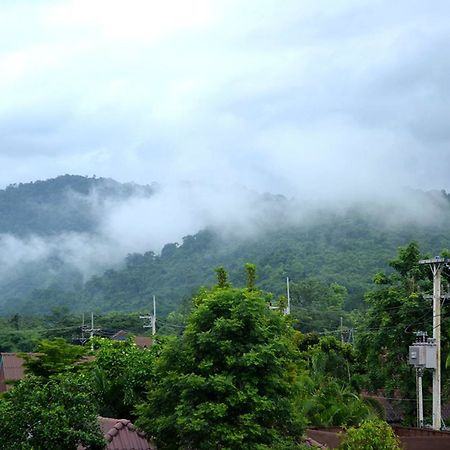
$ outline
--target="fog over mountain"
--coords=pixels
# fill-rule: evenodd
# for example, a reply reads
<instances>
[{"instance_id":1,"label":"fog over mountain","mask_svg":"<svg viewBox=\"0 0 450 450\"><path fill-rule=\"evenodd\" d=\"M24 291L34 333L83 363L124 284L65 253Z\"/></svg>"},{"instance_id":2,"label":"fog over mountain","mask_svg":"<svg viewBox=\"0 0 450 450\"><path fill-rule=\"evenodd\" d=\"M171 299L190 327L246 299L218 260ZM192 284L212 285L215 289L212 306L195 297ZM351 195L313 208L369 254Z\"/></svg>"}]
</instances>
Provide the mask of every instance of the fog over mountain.
<instances>
[{"instance_id":1,"label":"fog over mountain","mask_svg":"<svg viewBox=\"0 0 450 450\"><path fill-rule=\"evenodd\" d=\"M18 267L47 261L48 284L63 263L85 278L121 264L128 253L161 250L167 242L181 242L182 237L208 227L219 231L226 240L256 238L260 232L282 225L301 224L321 216L319 210L344 215L356 205L385 228L413 223L424 227L446 223L447 199L438 192L450 188L449 64L450 4L442 0L429 5L419 1L364 1L286 0L281 4L273 0L168 0L163 2L104 0L7 0L0 7L0 187L56 177L65 173L96 176L138 184L127 196L99 196L98 187L82 193L68 193L61 204L44 201L36 207L50 218L57 208L60 212L47 231L25 213L14 227L0 229L0 277L21 276ZM150 195L142 195L137 186L160 186ZM69 226L76 216L79 228Z\"/></svg>"},{"instance_id":2,"label":"fog over mountain","mask_svg":"<svg viewBox=\"0 0 450 450\"><path fill-rule=\"evenodd\" d=\"M0 250L1 280L7 281L30 264L40 264L46 260L49 274L57 274L63 265L80 273L84 280L107 269L120 266L128 254L152 251L158 254L166 243L182 243L183 237L209 228L226 240L237 243L250 239L258 239L266 233L279 229L283 230L303 224L309 228L329 214L345 217L353 208L381 228L388 230L411 225L422 227L433 226L439 228L449 219L449 205L447 196L438 191L426 193L414 190L394 191L389 199L382 196L357 202L351 196L334 203L307 198L288 198L281 195L263 194L238 186L212 184L181 183L164 186L142 186L134 184L121 184L109 179L97 179L66 175L55 179L14 186L0 192L0 206L2 219L0 223Z\"/></svg>"}]
</instances>

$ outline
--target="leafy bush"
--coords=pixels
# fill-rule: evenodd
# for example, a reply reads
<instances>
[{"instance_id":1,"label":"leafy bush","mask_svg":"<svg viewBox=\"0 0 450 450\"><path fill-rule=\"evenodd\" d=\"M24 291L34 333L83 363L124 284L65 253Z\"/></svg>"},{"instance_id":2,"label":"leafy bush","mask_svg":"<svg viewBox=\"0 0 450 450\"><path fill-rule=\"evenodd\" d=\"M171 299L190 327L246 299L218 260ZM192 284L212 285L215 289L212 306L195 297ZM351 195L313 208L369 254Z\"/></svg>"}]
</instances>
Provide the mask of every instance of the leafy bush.
<instances>
[{"instance_id":1,"label":"leafy bush","mask_svg":"<svg viewBox=\"0 0 450 450\"><path fill-rule=\"evenodd\" d=\"M360 426L349 428L339 447L340 450L401 450L399 440L395 435L391 427L386 422L379 420L367 420L362 422Z\"/></svg>"}]
</instances>

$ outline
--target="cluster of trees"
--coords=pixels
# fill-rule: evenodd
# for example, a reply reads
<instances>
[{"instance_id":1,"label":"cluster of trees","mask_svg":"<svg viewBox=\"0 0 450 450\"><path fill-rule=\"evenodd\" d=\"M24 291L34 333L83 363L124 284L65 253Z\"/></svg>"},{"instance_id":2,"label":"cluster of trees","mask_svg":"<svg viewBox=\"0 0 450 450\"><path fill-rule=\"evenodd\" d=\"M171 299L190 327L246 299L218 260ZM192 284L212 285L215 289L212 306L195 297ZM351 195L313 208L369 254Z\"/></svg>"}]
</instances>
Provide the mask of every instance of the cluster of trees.
<instances>
[{"instance_id":1,"label":"cluster of trees","mask_svg":"<svg viewBox=\"0 0 450 450\"><path fill-rule=\"evenodd\" d=\"M295 331L290 317L268 307L270 303L284 306L285 298L276 299L255 287L255 266L247 265L247 288L235 288L229 282L225 271L218 269L218 284L211 289L200 289L194 298L184 331L178 336L161 337L150 349L139 349L130 341L121 342L95 338L95 358L83 358L87 350L83 347L70 345L61 338L40 341L36 356L26 358L27 376L0 399L0 448L60 449L75 448L79 443L90 449L104 448L104 444L96 423L96 415L130 418L153 439L161 449L195 448L272 449L303 449L303 434L306 427L312 425L353 426L365 421L363 428L343 443L345 449L355 449L359 438L369 439L364 429L383 430L384 425L377 417L380 412L358 395L358 356L353 347L332 337ZM391 444L372 448L398 449L394 437Z\"/></svg>"},{"instance_id":2,"label":"cluster of trees","mask_svg":"<svg viewBox=\"0 0 450 450\"><path fill-rule=\"evenodd\" d=\"M4 239L12 245L20 245L11 243L11 237L23 239L27 242L37 236L42 239L39 244L45 245L45 238L76 233L94 236L106 213L109 202L125 201L136 196L148 197L154 194L156 186L141 186L130 183L120 183L111 179L70 175L65 175L49 180L15 184L0 191L0 242ZM0 279L0 309L3 302L9 299L11 307L4 309L5 314L28 311L38 314L42 308L47 312L51 307L59 305L71 305L77 291L82 288L83 276L79 269L65 260L64 255L51 248L45 255L39 258L26 258L19 264L13 264L14 270L2 271ZM44 296L50 299L49 307L42 301ZM30 245L31 252L36 246ZM38 291L45 288L45 293ZM17 302L17 309L13 305Z\"/></svg>"},{"instance_id":3,"label":"cluster of trees","mask_svg":"<svg viewBox=\"0 0 450 450\"><path fill-rule=\"evenodd\" d=\"M34 182L9 185L6 189L0 190L0 233L6 233L21 236L35 235L46 236L64 232L95 232L98 224L99 217L94 208L98 208L106 201L111 200L126 199L136 195L137 189L141 195L153 195L155 186L140 186L130 183L120 183L112 179L80 176L74 175L64 175L57 178ZM95 190L97 204L93 203L91 196Z\"/></svg>"},{"instance_id":4,"label":"cluster of trees","mask_svg":"<svg viewBox=\"0 0 450 450\"><path fill-rule=\"evenodd\" d=\"M354 378L358 380L358 386L374 392L380 391L389 398L399 394L406 398L414 398L415 392L413 370L406 362L408 347L415 339L414 331L426 331L432 336L432 310L430 300L424 299L423 294L431 292L431 271L417 264L418 260L427 256L421 254L418 244L414 242L400 249L398 256L389 265L390 269L383 273L376 273L372 287L367 291L364 310L360 312L345 310L348 293L344 286L336 283L326 283L314 277L291 283L291 317L294 328L304 333L320 333L324 338L330 336L341 338L341 318L345 330L353 329L355 359L353 363L356 371ZM72 313L65 308L59 307L45 316L33 317L18 315L0 318L0 351L32 351L39 339L59 336L71 340L80 336L81 315ZM96 317L96 322L106 335L121 328L138 334L142 332L142 324L137 313L111 313ZM191 300L185 300L178 309L159 321L159 335L182 335L193 308ZM448 307L444 302L442 319L443 327L442 338L443 360L445 360L450 344L450 336L445 330L450 329L446 312ZM404 402L406 413L412 414L413 402ZM450 381L447 381L444 374L445 389L450 391Z\"/></svg>"},{"instance_id":5,"label":"cluster of trees","mask_svg":"<svg viewBox=\"0 0 450 450\"><path fill-rule=\"evenodd\" d=\"M185 328L178 335L160 337L151 349L138 349L131 341L119 342L96 338L95 359L84 360L85 348L68 344L61 338L40 341L37 357L26 357L29 375L0 399L0 448L75 448L80 442L89 449L103 448L104 443L96 425L96 415L130 418L155 439L160 449L196 448L281 449L302 448L303 432L307 426L362 426L348 432L341 449L356 449L370 441L373 449L398 449L398 441L382 421L383 409L360 395L362 389L390 396L414 397L414 372L407 362L407 348L414 339L413 332L420 328L431 333L431 305L426 305L423 295L431 288L430 272L417 264L423 256L415 242L399 249L398 257L390 262L391 272L375 274L373 288L366 294L367 308L363 315L345 317L358 323L354 345L342 342L326 332L321 334L316 329L337 325L328 318L341 313L347 290L341 286L309 279L292 286L292 315L288 318L280 313L287 299L266 294L255 287L255 267L247 264L247 288L233 288L222 268L218 270L218 284L211 289L201 288L190 304L167 319L171 324L183 323ZM443 359L449 352L450 336L443 332ZM65 320L65 313L55 311L47 320ZM405 422L414 421L414 412L404 408ZM15 315L9 324L20 329L22 319ZM444 375L444 392L449 386L449 379ZM280 306L278 310L269 309L268 304ZM447 319L443 308L444 331Z\"/></svg>"},{"instance_id":6,"label":"cluster of trees","mask_svg":"<svg viewBox=\"0 0 450 450\"><path fill-rule=\"evenodd\" d=\"M55 307L48 314L35 316L17 314L7 317L0 317L0 352L32 352L40 340L61 337L70 342L80 342L82 337L81 325L82 321L82 314L70 312L67 307ZM95 327L99 328L98 335L108 337L120 330L125 330L131 334L140 335L143 331L143 322L139 318L139 313L127 313L113 312L101 315L95 315ZM161 326L160 330L163 334L166 327L169 335L173 329L169 326L172 322L179 326L174 320L166 320L167 326ZM86 314L86 325L91 318Z\"/></svg>"}]
</instances>

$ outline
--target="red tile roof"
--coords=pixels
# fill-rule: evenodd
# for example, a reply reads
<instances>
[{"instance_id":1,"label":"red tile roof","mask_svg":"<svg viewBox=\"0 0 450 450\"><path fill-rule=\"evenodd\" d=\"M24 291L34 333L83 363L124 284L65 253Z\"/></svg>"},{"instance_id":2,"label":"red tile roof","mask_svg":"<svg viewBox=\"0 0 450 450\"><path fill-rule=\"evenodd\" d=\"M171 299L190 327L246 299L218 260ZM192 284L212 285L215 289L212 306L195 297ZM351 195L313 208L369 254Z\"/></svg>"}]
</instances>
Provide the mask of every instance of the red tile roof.
<instances>
[{"instance_id":1,"label":"red tile roof","mask_svg":"<svg viewBox=\"0 0 450 450\"><path fill-rule=\"evenodd\" d=\"M136 345L141 348L150 348L153 342L151 337L143 336L134 336L134 338L133 338Z\"/></svg>"},{"instance_id":2,"label":"red tile roof","mask_svg":"<svg viewBox=\"0 0 450 450\"><path fill-rule=\"evenodd\" d=\"M10 389L13 386L4 382L10 380L16 381L22 379L24 376L24 369L23 365L24 361L21 357L18 356L14 353L0 353L0 392L4 392Z\"/></svg>"},{"instance_id":3,"label":"red tile roof","mask_svg":"<svg viewBox=\"0 0 450 450\"><path fill-rule=\"evenodd\" d=\"M98 422L107 444L104 450L158 450L152 442L147 440L144 433L139 430L127 419L118 419L98 417ZM77 450L87 450L82 445L78 445Z\"/></svg>"},{"instance_id":4,"label":"red tile roof","mask_svg":"<svg viewBox=\"0 0 450 450\"><path fill-rule=\"evenodd\" d=\"M136 429L136 428L128 419L115 419L99 417L98 420L102 431L107 442L107 450L156 450L156 447L147 440L144 433Z\"/></svg>"},{"instance_id":5,"label":"red tile roof","mask_svg":"<svg viewBox=\"0 0 450 450\"><path fill-rule=\"evenodd\" d=\"M145 336L132 336L132 338L134 342L138 347L143 348L147 348L151 346L153 341L151 337ZM120 330L111 336L111 340L126 340L131 334L126 331L122 330Z\"/></svg>"}]
</instances>

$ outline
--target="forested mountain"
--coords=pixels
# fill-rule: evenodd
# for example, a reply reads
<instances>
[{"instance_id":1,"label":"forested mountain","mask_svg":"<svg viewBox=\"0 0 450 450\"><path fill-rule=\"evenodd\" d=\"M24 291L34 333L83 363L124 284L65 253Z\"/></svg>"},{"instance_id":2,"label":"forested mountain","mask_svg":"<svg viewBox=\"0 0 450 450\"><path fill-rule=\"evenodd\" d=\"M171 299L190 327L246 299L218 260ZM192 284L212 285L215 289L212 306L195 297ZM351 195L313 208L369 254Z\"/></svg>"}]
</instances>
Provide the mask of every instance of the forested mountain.
<instances>
[{"instance_id":1,"label":"forested mountain","mask_svg":"<svg viewBox=\"0 0 450 450\"><path fill-rule=\"evenodd\" d=\"M214 278L214 268L221 265L228 269L232 283L243 285L242 266L249 261L257 265L259 287L278 295L284 292L286 275L295 283L314 278L327 286L336 283L346 288L348 294L344 300L344 306L348 311L362 305L364 293L376 272L386 269L387 263L397 252L397 248L413 240L417 241L424 252L434 253L450 246L450 208L446 192L424 194L411 192L416 199L407 209L409 217L401 217L402 211L388 208L381 214L378 209L361 203L337 212L325 208L297 221L288 219L293 204L282 197L261 196L261 201L277 209L277 221L254 232L241 235L239 226L232 232L223 233L218 224L183 238L181 243L167 243L159 254L153 251L129 254L121 266L109 269L86 280L60 256L53 255L39 262L40 271L33 262L9 281L4 279L0 294L0 310L3 314L22 313L43 313L57 306L66 306L75 311L129 311L144 310L149 306L152 295L157 295L159 312L164 315L175 309L201 285L210 285ZM125 198L135 195L152 195L155 188L120 184L111 180L65 176L56 179L8 188L0 193L3 232L49 234L68 229L96 234L96 211L82 207L96 195L96 206L110 198ZM422 205L422 209L431 204L439 214L432 220L415 220L412 205ZM67 207L67 197L75 198L75 206ZM26 216L27 220L21 223L21 216ZM103 211L99 206L97 214Z\"/></svg>"},{"instance_id":2,"label":"forested mountain","mask_svg":"<svg viewBox=\"0 0 450 450\"><path fill-rule=\"evenodd\" d=\"M154 192L155 186L141 186L131 183L120 183L112 179L65 175L54 179L9 185L6 189L0 191L0 233L8 233L18 236L35 235L46 236L64 232L95 232L104 203L110 200L126 199L137 194L144 195L150 195Z\"/></svg>"},{"instance_id":3,"label":"forested mountain","mask_svg":"<svg viewBox=\"0 0 450 450\"><path fill-rule=\"evenodd\" d=\"M0 306L6 299L17 298L24 298L31 295L34 289L52 287L66 291L80 288L85 276L83 268L87 263L79 258L82 250L87 251L87 247L92 244L99 232L99 227L111 205L123 203L132 198L150 198L157 189L156 185L143 186L132 183L120 183L111 179L70 175L64 175L54 179L9 185L6 189L0 191ZM110 260L96 270L106 269L112 265ZM90 253L96 253L94 248Z\"/></svg>"}]
</instances>

